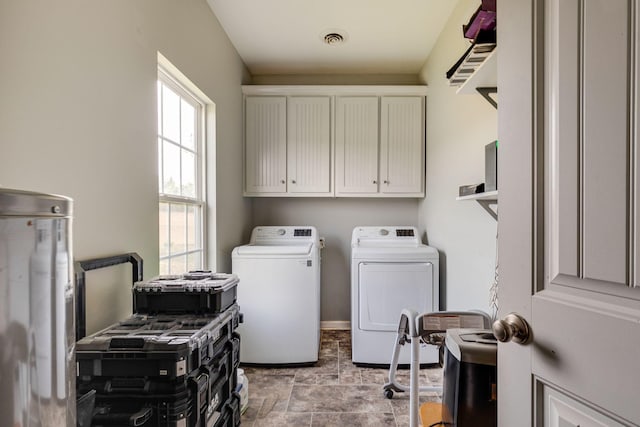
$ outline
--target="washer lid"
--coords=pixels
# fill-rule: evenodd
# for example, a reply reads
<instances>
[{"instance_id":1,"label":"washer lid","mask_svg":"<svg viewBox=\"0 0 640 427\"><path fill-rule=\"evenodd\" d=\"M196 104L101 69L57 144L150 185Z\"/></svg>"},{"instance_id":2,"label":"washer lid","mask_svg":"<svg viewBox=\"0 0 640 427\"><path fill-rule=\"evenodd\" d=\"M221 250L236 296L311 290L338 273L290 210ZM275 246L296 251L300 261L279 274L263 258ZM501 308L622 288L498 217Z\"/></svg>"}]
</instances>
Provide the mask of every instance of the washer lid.
<instances>
[{"instance_id":1,"label":"washer lid","mask_svg":"<svg viewBox=\"0 0 640 427\"><path fill-rule=\"evenodd\" d=\"M312 245L311 243L304 243L306 244L292 245L247 245L241 246L236 249L236 253L239 255L307 255L311 253Z\"/></svg>"}]
</instances>

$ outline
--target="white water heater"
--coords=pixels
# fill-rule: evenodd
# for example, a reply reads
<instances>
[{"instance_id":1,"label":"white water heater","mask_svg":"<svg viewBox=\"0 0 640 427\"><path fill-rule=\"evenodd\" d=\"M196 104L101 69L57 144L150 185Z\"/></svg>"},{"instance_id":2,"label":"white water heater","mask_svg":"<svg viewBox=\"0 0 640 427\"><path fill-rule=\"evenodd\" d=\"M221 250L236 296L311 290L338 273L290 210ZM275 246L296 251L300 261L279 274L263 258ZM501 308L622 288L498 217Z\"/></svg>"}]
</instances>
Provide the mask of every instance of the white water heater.
<instances>
[{"instance_id":1,"label":"white water heater","mask_svg":"<svg viewBox=\"0 0 640 427\"><path fill-rule=\"evenodd\" d=\"M75 340L73 320L74 311L72 278L71 229L72 201L65 197L0 188L0 397L0 427L27 426L76 426L74 350Z\"/></svg>"}]
</instances>

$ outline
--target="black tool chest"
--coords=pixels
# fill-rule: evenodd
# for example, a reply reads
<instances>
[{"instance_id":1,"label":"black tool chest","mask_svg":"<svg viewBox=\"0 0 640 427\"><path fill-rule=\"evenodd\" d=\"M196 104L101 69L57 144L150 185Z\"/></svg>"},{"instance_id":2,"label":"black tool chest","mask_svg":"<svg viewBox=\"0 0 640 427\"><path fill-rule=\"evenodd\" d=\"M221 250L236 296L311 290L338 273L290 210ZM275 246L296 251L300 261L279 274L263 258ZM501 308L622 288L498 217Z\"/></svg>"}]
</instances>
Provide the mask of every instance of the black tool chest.
<instances>
[{"instance_id":1,"label":"black tool chest","mask_svg":"<svg viewBox=\"0 0 640 427\"><path fill-rule=\"evenodd\" d=\"M171 313L208 314L222 312L233 304L236 300L238 279L234 274L214 273L206 271L194 271L180 275L174 275L160 276L148 281L141 281L134 284L133 289L134 313Z\"/></svg>"},{"instance_id":2,"label":"black tool chest","mask_svg":"<svg viewBox=\"0 0 640 427\"><path fill-rule=\"evenodd\" d=\"M90 426L201 427L234 427L240 425L240 396L235 392L237 385L237 368L239 364L240 336L235 332L240 320L239 306L235 302L236 281L226 280L225 289L215 291L199 288L197 293L206 293L211 302L204 315L200 304L197 313L189 313L188 309L182 310L172 302L166 312L162 308L162 299L154 299L152 313L138 313L99 332L81 339L76 343L77 385L78 397L95 390L95 405ZM233 287L233 304L221 301L223 295L228 299L230 294ZM206 272L197 272L200 285L204 283ZM186 286L183 280L182 288L192 291L194 287ZM174 286L172 293L179 292ZM216 305L222 311L216 312ZM221 298L209 298L216 295Z\"/></svg>"}]
</instances>

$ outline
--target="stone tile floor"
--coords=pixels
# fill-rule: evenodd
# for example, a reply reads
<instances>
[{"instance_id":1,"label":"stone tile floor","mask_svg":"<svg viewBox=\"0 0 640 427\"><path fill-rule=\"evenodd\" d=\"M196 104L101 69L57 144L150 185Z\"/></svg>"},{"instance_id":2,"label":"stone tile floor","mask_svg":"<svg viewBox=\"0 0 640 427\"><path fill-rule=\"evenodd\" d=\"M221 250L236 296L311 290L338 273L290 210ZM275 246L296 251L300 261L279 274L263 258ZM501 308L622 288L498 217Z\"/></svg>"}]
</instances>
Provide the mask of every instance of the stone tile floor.
<instances>
[{"instance_id":1,"label":"stone tile floor","mask_svg":"<svg viewBox=\"0 0 640 427\"><path fill-rule=\"evenodd\" d=\"M242 426L253 427L273 426L284 427L309 426L313 427L330 426L394 426L409 427L409 393L395 393L391 400L383 396L383 386L388 380L388 369L366 368L356 367L351 360L351 347L350 330L322 330L319 360L315 366L302 368L271 368L243 367L249 382L249 407L242 417ZM440 385L442 380L442 368L420 370L420 385ZM398 382L409 385L409 370L398 370ZM420 401L441 401L437 393L421 393Z\"/></svg>"}]
</instances>

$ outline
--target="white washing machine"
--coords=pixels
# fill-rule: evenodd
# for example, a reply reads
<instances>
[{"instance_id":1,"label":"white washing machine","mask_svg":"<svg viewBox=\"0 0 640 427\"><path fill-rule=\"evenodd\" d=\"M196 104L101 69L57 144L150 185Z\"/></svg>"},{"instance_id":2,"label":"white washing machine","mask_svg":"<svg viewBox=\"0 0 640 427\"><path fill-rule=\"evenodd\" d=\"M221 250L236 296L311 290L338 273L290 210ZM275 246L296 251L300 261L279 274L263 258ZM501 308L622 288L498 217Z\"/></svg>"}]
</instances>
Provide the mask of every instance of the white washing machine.
<instances>
[{"instance_id":1,"label":"white washing machine","mask_svg":"<svg viewBox=\"0 0 640 427\"><path fill-rule=\"evenodd\" d=\"M419 313L439 311L439 255L436 249L422 244L415 227L379 226L355 227L352 234L351 301L352 363L364 365L390 365L402 309L412 309ZM438 363L438 351L436 346L421 344L420 364ZM410 345L402 346L399 360L400 364L410 364Z\"/></svg>"},{"instance_id":2,"label":"white washing machine","mask_svg":"<svg viewBox=\"0 0 640 427\"><path fill-rule=\"evenodd\" d=\"M240 278L236 297L245 321L237 328L241 337L240 362L247 364L311 364L317 362L320 336L320 251L317 230L311 226L264 226L254 228L249 244L235 248L232 253L232 271Z\"/></svg>"}]
</instances>

